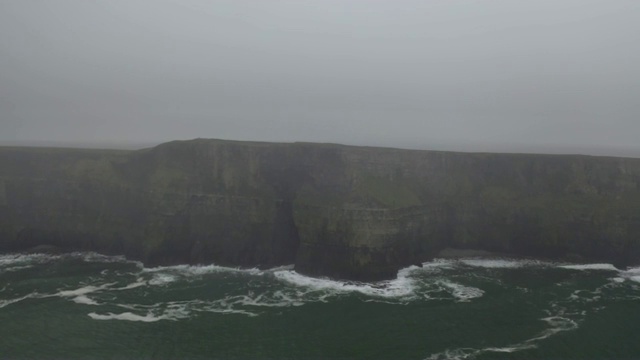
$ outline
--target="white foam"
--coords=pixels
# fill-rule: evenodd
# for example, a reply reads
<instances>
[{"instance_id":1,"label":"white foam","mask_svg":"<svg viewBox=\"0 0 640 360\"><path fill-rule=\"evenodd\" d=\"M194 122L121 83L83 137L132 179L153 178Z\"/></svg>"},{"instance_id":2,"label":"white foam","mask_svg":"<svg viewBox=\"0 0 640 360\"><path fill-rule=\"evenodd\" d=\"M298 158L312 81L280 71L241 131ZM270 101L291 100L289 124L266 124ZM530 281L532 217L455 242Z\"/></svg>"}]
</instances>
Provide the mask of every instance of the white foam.
<instances>
[{"instance_id":1,"label":"white foam","mask_svg":"<svg viewBox=\"0 0 640 360\"><path fill-rule=\"evenodd\" d=\"M291 265L286 265L275 267L264 271L267 272L273 272L287 270L293 270L295 265L293 264L289 264Z\"/></svg>"},{"instance_id":2,"label":"white foam","mask_svg":"<svg viewBox=\"0 0 640 360\"><path fill-rule=\"evenodd\" d=\"M122 291L123 290L127 290L136 288L140 287L145 286L147 285L147 281L143 281L145 280L141 278L138 278L136 281L123 287L117 288L112 288L109 290L118 290Z\"/></svg>"},{"instance_id":3,"label":"white foam","mask_svg":"<svg viewBox=\"0 0 640 360\"><path fill-rule=\"evenodd\" d=\"M521 268L521 267L538 265L542 264L541 262L528 260L518 260L496 259L463 259L459 261L466 265L475 267L490 268Z\"/></svg>"},{"instance_id":4,"label":"white foam","mask_svg":"<svg viewBox=\"0 0 640 360\"><path fill-rule=\"evenodd\" d=\"M178 277L174 275L163 273L156 273L158 274L154 274L153 278L147 282L149 285L158 286L164 286L169 284L178 280Z\"/></svg>"},{"instance_id":5,"label":"white foam","mask_svg":"<svg viewBox=\"0 0 640 360\"><path fill-rule=\"evenodd\" d=\"M424 360L449 360L472 359L482 354L487 352L502 353L511 353L524 350L529 349L535 348L536 346L532 344L522 344L505 347L491 347L482 349L478 349L464 348L452 350L446 350L440 353L434 354Z\"/></svg>"},{"instance_id":6,"label":"white foam","mask_svg":"<svg viewBox=\"0 0 640 360\"><path fill-rule=\"evenodd\" d=\"M596 263L594 264L585 264L567 265L563 265L557 266L560 268L574 270L594 270L615 271L619 271L616 267L611 264L601 263Z\"/></svg>"},{"instance_id":7,"label":"white foam","mask_svg":"<svg viewBox=\"0 0 640 360\"><path fill-rule=\"evenodd\" d=\"M524 343L503 347L490 347L482 349L462 348L452 350L448 349L442 352L434 354L424 360L449 360L472 359L484 353L490 352L499 353L511 353L537 347L533 344L528 344Z\"/></svg>"},{"instance_id":8,"label":"white foam","mask_svg":"<svg viewBox=\"0 0 640 360\"><path fill-rule=\"evenodd\" d=\"M573 320L558 316L552 316L540 319L551 325L551 328L545 330L534 337L523 342L502 347L489 347L481 349L465 348L454 349L452 350L448 349L442 352L434 354L424 360L443 360L466 359L472 359L480 355L488 352L501 353L511 353L528 349L537 348L536 343L560 332L574 330L579 326Z\"/></svg>"},{"instance_id":9,"label":"white foam","mask_svg":"<svg viewBox=\"0 0 640 360\"><path fill-rule=\"evenodd\" d=\"M98 305L100 304L85 295L81 295L71 299L75 302L79 304L92 305Z\"/></svg>"},{"instance_id":10,"label":"white foam","mask_svg":"<svg viewBox=\"0 0 640 360\"><path fill-rule=\"evenodd\" d=\"M74 258L78 258L86 262L120 263L125 263L129 262L134 263L138 263L136 262L127 260L124 256L118 255L115 256L111 255L105 255L93 252L73 252L62 256Z\"/></svg>"},{"instance_id":11,"label":"white foam","mask_svg":"<svg viewBox=\"0 0 640 360\"><path fill-rule=\"evenodd\" d=\"M389 281L384 281L376 283L345 282L331 279L310 277L303 275L291 270L274 272L274 276L278 279L291 285L307 288L313 291L321 291L335 293L346 293L355 292L370 296L389 298L400 298L414 295L415 286L413 281L409 276L410 272L420 268L413 266L399 271L396 279Z\"/></svg>"},{"instance_id":12,"label":"white foam","mask_svg":"<svg viewBox=\"0 0 640 360\"><path fill-rule=\"evenodd\" d=\"M526 344L518 344L505 347L492 347L481 350L484 352L511 353L528 349L531 349L537 347L533 344L528 344L524 343Z\"/></svg>"},{"instance_id":13,"label":"white foam","mask_svg":"<svg viewBox=\"0 0 640 360\"><path fill-rule=\"evenodd\" d=\"M234 307L245 305L264 306L269 306L269 303L258 304L262 299L252 299L247 296L230 296L225 298L211 301L198 300L178 301L147 305L139 304L114 304L118 306L136 312L145 312L148 314L162 314L153 316L159 320L177 320L190 317L195 312L209 312L225 314L239 314L253 317L259 314Z\"/></svg>"},{"instance_id":14,"label":"white foam","mask_svg":"<svg viewBox=\"0 0 640 360\"><path fill-rule=\"evenodd\" d=\"M247 269L226 267L215 265L175 265L173 266L165 266L149 268L144 268L142 272L153 273L161 272L177 274L183 276L199 276L212 273L228 272L235 273L241 273L253 275L262 275L263 271L256 268Z\"/></svg>"},{"instance_id":15,"label":"white foam","mask_svg":"<svg viewBox=\"0 0 640 360\"><path fill-rule=\"evenodd\" d=\"M48 262L59 258L61 256L45 254L35 253L33 254L8 254L0 255L0 267L6 267L14 265L32 264Z\"/></svg>"},{"instance_id":16,"label":"white foam","mask_svg":"<svg viewBox=\"0 0 640 360\"><path fill-rule=\"evenodd\" d=\"M100 287L90 286L86 286L81 288L70 290L59 291L56 295L63 297L72 297L79 296L94 292L100 289Z\"/></svg>"},{"instance_id":17,"label":"white foam","mask_svg":"<svg viewBox=\"0 0 640 360\"><path fill-rule=\"evenodd\" d=\"M234 298L226 298L225 302L234 305L263 307L281 307L302 306L308 301L318 301L319 298L307 297L305 293L286 294L279 290L271 294L265 293L256 296L253 294L238 296Z\"/></svg>"},{"instance_id":18,"label":"white foam","mask_svg":"<svg viewBox=\"0 0 640 360\"><path fill-rule=\"evenodd\" d=\"M106 314L90 313L89 316L96 320L121 320L130 321L153 322L164 320L170 320L174 321L185 318L190 316L189 306L200 301L195 301L179 301L162 303L158 303L150 305L132 304L114 304L117 306L132 310L120 314L110 313ZM139 312L147 313L144 315L138 315Z\"/></svg>"},{"instance_id":19,"label":"white foam","mask_svg":"<svg viewBox=\"0 0 640 360\"><path fill-rule=\"evenodd\" d=\"M37 298L41 297L41 295L35 292L23 296L18 298L11 299L5 300L0 300L0 308L3 308L11 304L15 303L31 298Z\"/></svg>"},{"instance_id":20,"label":"white foam","mask_svg":"<svg viewBox=\"0 0 640 360\"><path fill-rule=\"evenodd\" d=\"M640 275L636 275L624 273L621 273L621 277L615 278L612 280L621 282L627 280L640 283Z\"/></svg>"},{"instance_id":21,"label":"white foam","mask_svg":"<svg viewBox=\"0 0 640 360\"><path fill-rule=\"evenodd\" d=\"M208 312L226 314L232 314L245 315L251 317L255 317L259 315L259 314L252 312L244 310L238 309L233 308L232 305L227 304L218 302L213 302L205 305L201 307L195 308L194 311L203 312Z\"/></svg>"},{"instance_id":22,"label":"white foam","mask_svg":"<svg viewBox=\"0 0 640 360\"><path fill-rule=\"evenodd\" d=\"M211 308L206 310L209 312L225 314L235 314L246 315L250 317L254 317L258 316L258 314L247 311L242 310L230 309L223 309Z\"/></svg>"},{"instance_id":23,"label":"white foam","mask_svg":"<svg viewBox=\"0 0 640 360\"><path fill-rule=\"evenodd\" d=\"M458 301L462 302L466 302L472 299L482 297L484 293L484 291L480 289L473 287L466 286L459 284L446 280L440 280L438 283L450 290L452 295L457 298Z\"/></svg>"},{"instance_id":24,"label":"white foam","mask_svg":"<svg viewBox=\"0 0 640 360\"><path fill-rule=\"evenodd\" d=\"M578 328L577 323L570 319L564 317L558 316L552 316L539 319L546 322L553 327L545 330L541 333L535 337L526 341L526 343L530 343L539 341L547 338L559 332L568 331L573 330Z\"/></svg>"},{"instance_id":25,"label":"white foam","mask_svg":"<svg viewBox=\"0 0 640 360\"><path fill-rule=\"evenodd\" d=\"M60 255L40 253L36 253L22 254L24 253L6 254L0 255L0 271L16 271L31 267L38 264L44 264L62 259L66 259L70 258L75 259L79 259L86 262L119 263L134 263L142 269L142 264L135 261L130 261L122 256L109 256L91 252L74 252Z\"/></svg>"},{"instance_id":26,"label":"white foam","mask_svg":"<svg viewBox=\"0 0 640 360\"><path fill-rule=\"evenodd\" d=\"M625 280L629 280L635 282L639 282L640 284L640 267L636 267L634 268L630 268L626 270L622 271L620 271L619 278L615 278L612 280L617 281L619 281L615 279L621 279L623 280L619 282L621 282Z\"/></svg>"},{"instance_id":27,"label":"white foam","mask_svg":"<svg viewBox=\"0 0 640 360\"><path fill-rule=\"evenodd\" d=\"M475 349L469 348L461 348L457 349L452 350L448 349L439 353L433 354L424 359L426 360L452 360L471 359L481 353L482 350Z\"/></svg>"},{"instance_id":28,"label":"white foam","mask_svg":"<svg viewBox=\"0 0 640 360\"><path fill-rule=\"evenodd\" d=\"M31 268L34 266L32 265L15 265L17 266L12 266L0 268L0 272L13 272L22 270L26 269Z\"/></svg>"},{"instance_id":29,"label":"white foam","mask_svg":"<svg viewBox=\"0 0 640 360\"><path fill-rule=\"evenodd\" d=\"M64 290L52 295L52 296L69 297L75 297L85 295L91 293L108 288L110 286L116 283L107 283L109 284L104 284L100 286L96 286L90 285L80 288L72 290Z\"/></svg>"},{"instance_id":30,"label":"white foam","mask_svg":"<svg viewBox=\"0 0 640 360\"><path fill-rule=\"evenodd\" d=\"M445 268L449 269L455 267L456 261L454 260L448 259L436 258L431 261L422 263L421 267L425 269L438 268Z\"/></svg>"},{"instance_id":31,"label":"white foam","mask_svg":"<svg viewBox=\"0 0 640 360\"><path fill-rule=\"evenodd\" d=\"M118 320L140 322L154 322L162 320L174 320L169 318L164 315L160 316L155 316L151 313L148 313L144 316L139 315L129 312L120 313L120 314L109 313L105 315L99 314L93 312L88 314L88 316L95 320Z\"/></svg>"},{"instance_id":32,"label":"white foam","mask_svg":"<svg viewBox=\"0 0 640 360\"><path fill-rule=\"evenodd\" d=\"M640 267L633 267L635 268L630 268L624 271L624 273L629 274L635 274L640 275Z\"/></svg>"}]
</instances>

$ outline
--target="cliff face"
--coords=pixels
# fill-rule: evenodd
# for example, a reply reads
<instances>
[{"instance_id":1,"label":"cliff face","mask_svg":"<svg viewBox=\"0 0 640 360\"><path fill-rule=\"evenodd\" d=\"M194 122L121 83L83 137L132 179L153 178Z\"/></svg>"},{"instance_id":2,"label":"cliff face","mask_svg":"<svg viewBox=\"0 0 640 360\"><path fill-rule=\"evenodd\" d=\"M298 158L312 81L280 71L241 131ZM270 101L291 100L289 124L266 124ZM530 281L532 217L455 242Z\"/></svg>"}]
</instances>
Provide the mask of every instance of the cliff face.
<instances>
[{"instance_id":1,"label":"cliff face","mask_svg":"<svg viewBox=\"0 0 640 360\"><path fill-rule=\"evenodd\" d=\"M367 280L393 277L399 268L431 257L445 247L473 248L515 254L555 258L580 257L623 265L640 262L640 159L569 156L449 153L317 144L279 144L202 140L167 143L154 148L139 151L15 148L0 148L0 251L18 251L49 244L64 250L92 250L110 254L124 254L151 264L210 263L238 266L270 266L294 263L297 270L308 274Z\"/></svg>"}]
</instances>

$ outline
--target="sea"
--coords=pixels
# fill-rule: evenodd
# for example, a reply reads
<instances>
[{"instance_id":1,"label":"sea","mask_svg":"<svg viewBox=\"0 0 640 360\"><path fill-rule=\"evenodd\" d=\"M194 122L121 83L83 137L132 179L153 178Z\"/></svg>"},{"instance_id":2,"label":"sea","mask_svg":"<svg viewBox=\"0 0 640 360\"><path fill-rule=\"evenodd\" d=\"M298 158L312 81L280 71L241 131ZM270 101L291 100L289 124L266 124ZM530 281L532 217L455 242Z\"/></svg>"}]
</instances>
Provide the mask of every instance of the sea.
<instances>
[{"instance_id":1,"label":"sea","mask_svg":"<svg viewBox=\"0 0 640 360\"><path fill-rule=\"evenodd\" d=\"M28 254L0 254L0 359L640 359L640 268L618 269L609 264L572 264L505 258L439 259L402 269L393 280L370 283L343 281L303 276L289 266L265 270L229 268L214 265L192 266L145 267L139 262L91 253L74 253L62 255Z\"/></svg>"}]
</instances>

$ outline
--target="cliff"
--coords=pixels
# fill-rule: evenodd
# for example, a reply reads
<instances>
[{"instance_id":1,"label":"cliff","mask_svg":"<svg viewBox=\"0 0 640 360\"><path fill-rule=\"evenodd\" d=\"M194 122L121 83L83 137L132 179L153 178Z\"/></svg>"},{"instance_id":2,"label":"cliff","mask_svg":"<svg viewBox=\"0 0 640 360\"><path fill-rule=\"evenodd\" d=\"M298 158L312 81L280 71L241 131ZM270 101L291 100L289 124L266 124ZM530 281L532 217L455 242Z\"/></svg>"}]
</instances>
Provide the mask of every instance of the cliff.
<instances>
[{"instance_id":1,"label":"cliff","mask_svg":"<svg viewBox=\"0 0 640 360\"><path fill-rule=\"evenodd\" d=\"M299 143L280 144L197 139L165 143L154 148L137 151L27 148L0 148L0 252L22 251L45 245L65 251L86 250L125 255L151 264L216 263L221 265L266 267L294 263L296 270L306 274L365 280L392 278L400 267L429 259L444 247L471 248L511 254L551 258L581 258L624 265L640 262L640 159L559 155L457 153Z\"/></svg>"}]
</instances>

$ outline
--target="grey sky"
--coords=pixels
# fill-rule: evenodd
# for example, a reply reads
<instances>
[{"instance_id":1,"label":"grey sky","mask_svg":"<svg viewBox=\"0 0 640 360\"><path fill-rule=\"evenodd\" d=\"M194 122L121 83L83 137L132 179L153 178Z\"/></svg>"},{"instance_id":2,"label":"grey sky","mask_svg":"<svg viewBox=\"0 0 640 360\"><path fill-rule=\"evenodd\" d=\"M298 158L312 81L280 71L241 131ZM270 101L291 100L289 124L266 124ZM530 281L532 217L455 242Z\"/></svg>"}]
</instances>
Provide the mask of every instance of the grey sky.
<instances>
[{"instance_id":1,"label":"grey sky","mask_svg":"<svg viewBox=\"0 0 640 360\"><path fill-rule=\"evenodd\" d=\"M640 149L640 1L634 0L398 0L225 0L0 0L0 143L45 141L74 143L149 142L200 137L274 141L307 141L423 148L550 151L613 148Z\"/></svg>"}]
</instances>

